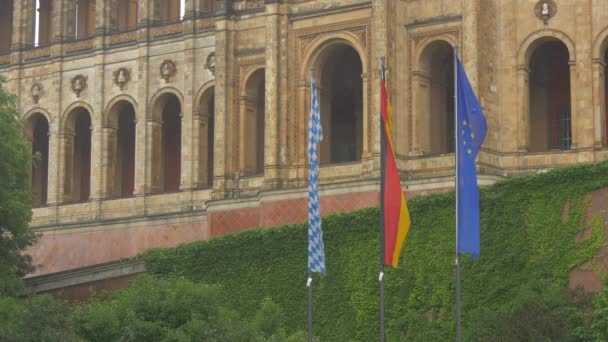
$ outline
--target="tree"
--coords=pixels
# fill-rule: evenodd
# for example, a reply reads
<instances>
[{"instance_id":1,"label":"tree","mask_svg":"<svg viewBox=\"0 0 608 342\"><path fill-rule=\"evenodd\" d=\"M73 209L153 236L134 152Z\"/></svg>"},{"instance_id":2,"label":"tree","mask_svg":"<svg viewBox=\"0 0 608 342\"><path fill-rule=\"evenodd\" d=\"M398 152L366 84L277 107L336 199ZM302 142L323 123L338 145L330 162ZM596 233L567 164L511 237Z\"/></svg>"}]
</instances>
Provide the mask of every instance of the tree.
<instances>
[{"instance_id":1,"label":"tree","mask_svg":"<svg viewBox=\"0 0 608 342\"><path fill-rule=\"evenodd\" d=\"M32 213L31 207L30 176L31 161L29 145L22 139L22 129L18 119L18 114L16 104L16 97L8 93L3 86L5 82L4 78L0 76L0 229L0 295L15 295L21 285L20 278L33 270L30 256L23 254L24 250L35 242L37 236L28 228Z\"/></svg>"}]
</instances>

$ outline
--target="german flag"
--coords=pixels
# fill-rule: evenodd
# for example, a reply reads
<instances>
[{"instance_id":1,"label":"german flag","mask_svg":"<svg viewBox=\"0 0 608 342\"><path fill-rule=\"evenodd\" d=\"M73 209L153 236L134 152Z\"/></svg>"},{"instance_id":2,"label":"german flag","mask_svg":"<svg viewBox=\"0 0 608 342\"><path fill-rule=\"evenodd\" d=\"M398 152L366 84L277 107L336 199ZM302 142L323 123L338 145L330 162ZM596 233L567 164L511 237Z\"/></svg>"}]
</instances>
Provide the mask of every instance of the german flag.
<instances>
[{"instance_id":1,"label":"german flag","mask_svg":"<svg viewBox=\"0 0 608 342\"><path fill-rule=\"evenodd\" d=\"M381 157L385 167L385 172L384 177L381 181L381 186L384 194L383 203L384 223L384 264L398 267L399 259L405 240L410 228L410 217L405 196L401 189L400 177L398 171L395 158L391 136L392 120L393 115L389 100L384 78L381 79L381 111L383 127L383 134L386 154Z\"/></svg>"}]
</instances>

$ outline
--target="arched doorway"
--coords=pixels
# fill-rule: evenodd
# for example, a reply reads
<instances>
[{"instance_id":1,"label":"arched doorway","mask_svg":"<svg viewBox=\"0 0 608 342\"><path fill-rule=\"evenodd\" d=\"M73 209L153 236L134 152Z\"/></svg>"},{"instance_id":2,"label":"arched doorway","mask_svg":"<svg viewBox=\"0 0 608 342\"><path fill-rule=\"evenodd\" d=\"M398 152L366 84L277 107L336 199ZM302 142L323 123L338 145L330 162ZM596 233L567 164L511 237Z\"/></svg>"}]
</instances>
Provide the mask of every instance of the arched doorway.
<instances>
[{"instance_id":1,"label":"arched doorway","mask_svg":"<svg viewBox=\"0 0 608 342\"><path fill-rule=\"evenodd\" d=\"M199 187L207 188L212 186L213 177L214 155L214 87L210 87L201 95L199 110L200 123L199 128Z\"/></svg>"},{"instance_id":2,"label":"arched doorway","mask_svg":"<svg viewBox=\"0 0 608 342\"><path fill-rule=\"evenodd\" d=\"M571 130L570 72L568 49L564 43L558 40L551 40L540 43L531 54L529 66L529 93L530 137L529 152L540 152L552 150L566 150L570 149L572 139Z\"/></svg>"},{"instance_id":3,"label":"arched doorway","mask_svg":"<svg viewBox=\"0 0 608 342\"><path fill-rule=\"evenodd\" d=\"M353 162L361 160L363 141L363 96L362 63L358 52L351 46L345 43L336 43L325 48L315 66L320 72L318 76L318 86L323 134L323 140L320 146L320 164L331 164Z\"/></svg>"},{"instance_id":4,"label":"arched doorway","mask_svg":"<svg viewBox=\"0 0 608 342\"><path fill-rule=\"evenodd\" d=\"M430 155L452 153L454 152L454 73L453 47L445 41L434 41L425 47L420 57L414 79L417 104L415 115L419 115L419 141L421 153Z\"/></svg>"},{"instance_id":5,"label":"arched doorway","mask_svg":"<svg viewBox=\"0 0 608 342\"><path fill-rule=\"evenodd\" d=\"M108 158L109 158L107 170L108 174L107 181L107 191L110 196L119 196L124 197L132 195L134 190L135 150L136 135L135 131L136 125L135 121L136 119L134 107L129 101L121 100L114 104L109 112L108 129Z\"/></svg>"},{"instance_id":6,"label":"arched doorway","mask_svg":"<svg viewBox=\"0 0 608 342\"><path fill-rule=\"evenodd\" d=\"M181 164L181 103L179 98L173 93L164 93L158 97L153 106L153 123L151 134L152 154L151 166L152 174L152 191L169 192L178 191L180 186Z\"/></svg>"},{"instance_id":7,"label":"arched doorway","mask_svg":"<svg viewBox=\"0 0 608 342\"><path fill-rule=\"evenodd\" d=\"M83 107L79 107L72 110L68 115L65 128L65 138L64 189L64 197L65 201L73 201L77 202L89 200L90 194L91 149L91 117L89 112Z\"/></svg>"},{"instance_id":8,"label":"arched doorway","mask_svg":"<svg viewBox=\"0 0 608 342\"><path fill-rule=\"evenodd\" d=\"M47 201L48 175L49 141L49 123L45 116L38 112L29 118L26 135L31 143L32 149L31 189L32 193L32 207L40 207L46 205Z\"/></svg>"},{"instance_id":9,"label":"arched doorway","mask_svg":"<svg viewBox=\"0 0 608 342\"><path fill-rule=\"evenodd\" d=\"M241 162L241 169L247 174L262 174L264 170L265 103L265 69L258 69L248 77L246 82L245 93L241 98Z\"/></svg>"}]
</instances>

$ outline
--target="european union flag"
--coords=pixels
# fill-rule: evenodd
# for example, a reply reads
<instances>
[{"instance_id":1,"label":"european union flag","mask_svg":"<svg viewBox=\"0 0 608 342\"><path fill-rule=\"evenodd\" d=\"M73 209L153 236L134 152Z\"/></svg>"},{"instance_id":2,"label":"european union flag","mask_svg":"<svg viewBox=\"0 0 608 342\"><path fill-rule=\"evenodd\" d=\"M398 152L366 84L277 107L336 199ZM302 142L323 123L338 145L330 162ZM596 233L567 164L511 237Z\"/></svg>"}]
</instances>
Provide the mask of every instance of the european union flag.
<instances>
[{"instance_id":1,"label":"european union flag","mask_svg":"<svg viewBox=\"0 0 608 342\"><path fill-rule=\"evenodd\" d=\"M486 135L487 131L487 123L481 107L470 84L461 62L457 58L457 125L458 129L457 140L458 155L457 164L458 228L458 240L457 253L471 253L473 260L480 254L480 223L479 200L475 160Z\"/></svg>"}]
</instances>

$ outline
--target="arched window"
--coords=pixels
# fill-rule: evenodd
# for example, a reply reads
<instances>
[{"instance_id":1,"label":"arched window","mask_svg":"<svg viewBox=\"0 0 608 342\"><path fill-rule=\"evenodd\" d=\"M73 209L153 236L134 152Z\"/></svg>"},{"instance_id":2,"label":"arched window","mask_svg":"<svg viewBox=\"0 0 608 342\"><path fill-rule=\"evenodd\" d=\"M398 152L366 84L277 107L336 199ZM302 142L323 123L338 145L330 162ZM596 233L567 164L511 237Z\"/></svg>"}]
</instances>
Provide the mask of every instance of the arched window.
<instances>
[{"instance_id":1,"label":"arched window","mask_svg":"<svg viewBox=\"0 0 608 342\"><path fill-rule=\"evenodd\" d=\"M215 10L215 0L199 0L198 3L199 3L198 12L202 14L206 14L213 13Z\"/></svg>"},{"instance_id":2,"label":"arched window","mask_svg":"<svg viewBox=\"0 0 608 342\"><path fill-rule=\"evenodd\" d=\"M160 12L159 13L160 20L163 22L171 22L179 20L183 17L184 7L184 0L160 0L158 8Z\"/></svg>"},{"instance_id":3,"label":"arched window","mask_svg":"<svg viewBox=\"0 0 608 342\"><path fill-rule=\"evenodd\" d=\"M90 196L91 151L91 117L89 112L81 107L73 109L69 114L66 121L65 136L64 197L66 201L88 201Z\"/></svg>"},{"instance_id":4,"label":"arched window","mask_svg":"<svg viewBox=\"0 0 608 342\"><path fill-rule=\"evenodd\" d=\"M34 114L28 121L28 138L31 142L32 148L32 164L31 177L32 203L33 207L37 207L44 206L47 202L48 170L49 136L49 125L45 116L41 114Z\"/></svg>"},{"instance_id":5,"label":"arched window","mask_svg":"<svg viewBox=\"0 0 608 342\"><path fill-rule=\"evenodd\" d=\"M200 118L199 137L199 187L211 187L213 178L214 150L214 87L210 87L203 94L200 101L199 114Z\"/></svg>"},{"instance_id":6,"label":"arched window","mask_svg":"<svg viewBox=\"0 0 608 342\"><path fill-rule=\"evenodd\" d=\"M35 13L32 14L35 18L34 37L34 46L45 46L50 44L51 40L51 28L52 0L36 0L35 5L36 3Z\"/></svg>"},{"instance_id":7,"label":"arched window","mask_svg":"<svg viewBox=\"0 0 608 342\"><path fill-rule=\"evenodd\" d=\"M116 2L116 6L114 8L114 15L115 21L114 25L115 29L122 31L130 29L133 29L137 27L138 13L138 4L137 0L121 0Z\"/></svg>"},{"instance_id":8,"label":"arched window","mask_svg":"<svg viewBox=\"0 0 608 342\"><path fill-rule=\"evenodd\" d=\"M444 41L434 41L425 47L421 55L414 77L414 82L416 94L416 108L415 113L418 117L419 124L416 128L419 132L419 141L421 153L429 155L450 153L454 153L454 86L453 49L450 44Z\"/></svg>"},{"instance_id":9,"label":"arched window","mask_svg":"<svg viewBox=\"0 0 608 342\"><path fill-rule=\"evenodd\" d=\"M156 192L167 192L178 191L180 186L181 164L181 103L179 99L175 94L169 93L164 93L155 100L153 107L153 114L148 126L150 130L151 158L151 163L150 167L152 176L151 191Z\"/></svg>"},{"instance_id":10,"label":"arched window","mask_svg":"<svg viewBox=\"0 0 608 342\"><path fill-rule=\"evenodd\" d=\"M0 12L0 55L10 52L12 41L13 12L13 0L0 0L0 9L2 9Z\"/></svg>"},{"instance_id":11,"label":"arched window","mask_svg":"<svg viewBox=\"0 0 608 342\"><path fill-rule=\"evenodd\" d=\"M560 40L551 40L540 43L533 52L530 59L529 92L530 138L529 151L538 152L553 150L566 150L570 149L572 137L571 129L570 77L569 54L568 49Z\"/></svg>"},{"instance_id":12,"label":"arched window","mask_svg":"<svg viewBox=\"0 0 608 342\"><path fill-rule=\"evenodd\" d=\"M321 164L353 162L361 160L363 139L363 96L362 65L360 56L354 48L347 44L340 43L329 46L321 55L321 59L316 63L321 73L318 82L321 117L323 128L323 140L320 146L320 160Z\"/></svg>"},{"instance_id":13,"label":"arched window","mask_svg":"<svg viewBox=\"0 0 608 342\"><path fill-rule=\"evenodd\" d=\"M241 169L249 174L262 174L264 171L264 158L265 104L265 69L260 69L256 71L247 79L245 93L241 100L241 111L242 115L241 126Z\"/></svg>"},{"instance_id":14,"label":"arched window","mask_svg":"<svg viewBox=\"0 0 608 342\"><path fill-rule=\"evenodd\" d=\"M95 33L95 11L96 9L95 0L77 0L75 3L75 9L74 28L75 38L82 38L90 36Z\"/></svg>"},{"instance_id":15,"label":"arched window","mask_svg":"<svg viewBox=\"0 0 608 342\"><path fill-rule=\"evenodd\" d=\"M109 113L109 123L110 133L108 136L108 156L110 159L108 162L108 194L111 196L120 196L124 197L132 195L134 190L135 147L136 137L135 130L136 126L135 121L135 110L130 102L122 100L113 105Z\"/></svg>"}]
</instances>

